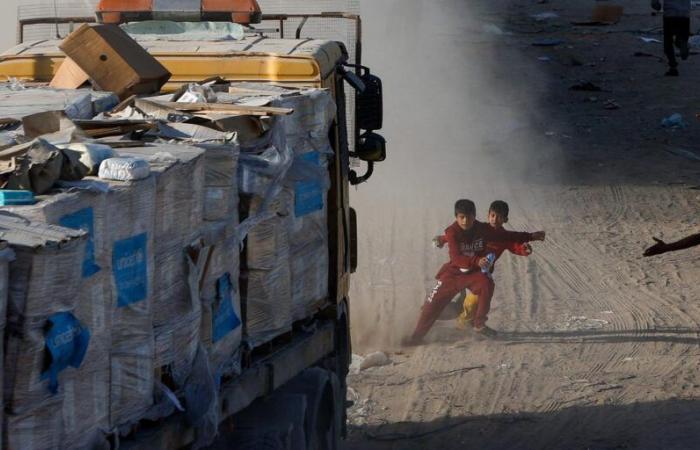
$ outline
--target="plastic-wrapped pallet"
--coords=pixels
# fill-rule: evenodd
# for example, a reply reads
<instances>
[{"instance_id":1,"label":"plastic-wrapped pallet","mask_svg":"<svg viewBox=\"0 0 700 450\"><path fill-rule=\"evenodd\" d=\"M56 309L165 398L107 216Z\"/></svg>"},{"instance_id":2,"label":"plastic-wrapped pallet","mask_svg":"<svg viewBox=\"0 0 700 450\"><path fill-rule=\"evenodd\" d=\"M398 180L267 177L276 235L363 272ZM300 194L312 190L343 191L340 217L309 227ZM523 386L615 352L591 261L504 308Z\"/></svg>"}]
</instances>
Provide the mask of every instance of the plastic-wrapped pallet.
<instances>
[{"instance_id":1,"label":"plastic-wrapped pallet","mask_svg":"<svg viewBox=\"0 0 700 450\"><path fill-rule=\"evenodd\" d=\"M47 351L56 349L57 342L51 334L54 329L53 319L60 314L70 315L76 308L87 234L83 231L64 228L31 221L4 213L0 218L0 232L15 251L16 260L10 264L9 289L4 366L5 423L3 437L5 448L20 449L58 448L64 431L62 410L64 384L72 375L53 359L47 369L45 357ZM71 328L69 334L71 347L76 336ZM66 343L63 338L59 343Z\"/></svg>"},{"instance_id":2,"label":"plastic-wrapped pallet","mask_svg":"<svg viewBox=\"0 0 700 450\"><path fill-rule=\"evenodd\" d=\"M287 144L294 154L294 161L286 176L285 185L293 191L293 213L291 219L287 222L290 226L290 255L293 315L294 320L300 320L312 314L321 306L328 294L328 276L329 264L328 241L327 194L330 184L328 169L328 160L333 155L328 136L329 131L335 116L336 109L331 96L327 91L315 89L300 90L297 94L279 96L273 103L278 106L293 108L295 113L283 118Z\"/></svg>"},{"instance_id":3,"label":"plastic-wrapped pallet","mask_svg":"<svg viewBox=\"0 0 700 450\"><path fill-rule=\"evenodd\" d=\"M188 282L188 269L185 251L201 227L202 217L204 182L204 151L198 148L178 145L158 144L152 146L120 150L119 154L139 157L148 161L156 181L154 248L153 309L153 319L155 338L155 366L176 383L174 388L181 387L188 375L197 350L199 323L201 319L201 308L198 299L191 298Z\"/></svg>"},{"instance_id":4,"label":"plastic-wrapped pallet","mask_svg":"<svg viewBox=\"0 0 700 450\"><path fill-rule=\"evenodd\" d=\"M326 153L313 151L295 156L295 160L287 175L286 185L291 192L293 205L291 216L287 222L290 228L290 260L292 275L292 299L294 320L300 320L314 313L326 298L328 291L328 276L329 264L328 237L327 194L330 183L327 167Z\"/></svg>"},{"instance_id":5,"label":"plastic-wrapped pallet","mask_svg":"<svg viewBox=\"0 0 700 450\"><path fill-rule=\"evenodd\" d=\"M112 263L112 330L110 396L110 421L112 427L128 424L139 419L153 403L154 371L154 344L152 308L154 270L153 245L156 193L155 175L146 179L134 182L120 182L112 181L108 183L110 190L108 195L109 223L112 228L111 253Z\"/></svg>"},{"instance_id":6,"label":"plastic-wrapped pallet","mask_svg":"<svg viewBox=\"0 0 700 450\"><path fill-rule=\"evenodd\" d=\"M8 247L6 241L0 242L0 336L5 336L5 322L9 289L9 263L15 259L14 252ZM0 421L3 420L2 416L4 409L4 399L0 398ZM4 360L4 345L0 347L0 365ZM0 387L3 387L3 377L4 367L0 367ZM0 428L0 443L3 442L2 435L2 431ZM0 390L0 396L4 393Z\"/></svg>"},{"instance_id":7,"label":"plastic-wrapped pallet","mask_svg":"<svg viewBox=\"0 0 700 450\"><path fill-rule=\"evenodd\" d=\"M326 242L315 243L298 250L290 256L292 295L292 316L295 321L301 320L314 314L328 298L329 258L328 247Z\"/></svg>"},{"instance_id":8,"label":"plastic-wrapped pallet","mask_svg":"<svg viewBox=\"0 0 700 450\"><path fill-rule=\"evenodd\" d=\"M259 223L250 230L247 236L245 251L245 268L241 275L242 300L245 304L246 332L247 339L254 347L269 341L290 330L293 321L292 314L291 279L289 255L289 239L288 235L290 206L291 199L289 190L282 190L267 206L274 216ZM243 197L243 205L249 215L256 216L264 201L258 197Z\"/></svg>"},{"instance_id":9,"label":"plastic-wrapped pallet","mask_svg":"<svg viewBox=\"0 0 700 450\"><path fill-rule=\"evenodd\" d=\"M74 448L86 446L100 438L109 425L109 349L111 344L110 315L111 300L109 243L110 236L106 218L106 193L93 188L89 182L75 182L70 192L61 192L39 197L36 205L1 208L29 219L86 231L88 235L77 297L76 317L90 331L90 342L87 353L79 370L67 369L74 373L64 382L65 399L63 405L65 428L64 440L67 446Z\"/></svg>"},{"instance_id":10,"label":"plastic-wrapped pallet","mask_svg":"<svg viewBox=\"0 0 700 450\"><path fill-rule=\"evenodd\" d=\"M322 89L304 89L276 97L272 103L275 106L295 109L293 113L287 116L283 116L282 121L286 136L287 143L294 151L295 155L313 151L323 150L327 144L330 129L336 114L336 106L329 92Z\"/></svg>"},{"instance_id":11,"label":"plastic-wrapped pallet","mask_svg":"<svg viewBox=\"0 0 700 450\"><path fill-rule=\"evenodd\" d=\"M202 311L202 324L201 339L209 354L211 368L217 377L229 375L240 371L240 351L242 335L241 302L239 285L240 263L240 253L235 221L213 222L206 225L202 232L202 245L211 251L203 278L201 291Z\"/></svg>"},{"instance_id":12,"label":"plastic-wrapped pallet","mask_svg":"<svg viewBox=\"0 0 700 450\"><path fill-rule=\"evenodd\" d=\"M218 145L210 144L203 144L199 146L205 151L205 180L204 203L204 220L209 221L238 221L238 179L237 175L239 154L239 147L231 143Z\"/></svg>"}]
</instances>

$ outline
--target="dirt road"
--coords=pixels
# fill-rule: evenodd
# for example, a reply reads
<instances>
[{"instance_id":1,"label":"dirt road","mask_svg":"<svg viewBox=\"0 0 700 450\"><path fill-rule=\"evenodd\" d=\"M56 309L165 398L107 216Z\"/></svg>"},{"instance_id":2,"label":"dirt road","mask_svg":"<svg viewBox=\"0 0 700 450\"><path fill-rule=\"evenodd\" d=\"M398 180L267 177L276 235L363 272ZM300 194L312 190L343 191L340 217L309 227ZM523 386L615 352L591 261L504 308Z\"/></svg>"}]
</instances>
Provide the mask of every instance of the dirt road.
<instances>
[{"instance_id":1,"label":"dirt road","mask_svg":"<svg viewBox=\"0 0 700 450\"><path fill-rule=\"evenodd\" d=\"M388 352L393 364L357 372L349 378L355 405L350 412L352 427L345 449L658 449L698 448L700 434L700 260L697 249L644 260L640 254L655 234L671 240L698 229L697 205L700 200L700 126L694 116L700 109L700 55L692 54L677 79L665 78L661 44L643 42L640 37L660 38L660 17L651 17L647 2L624 1L625 15L617 25L601 27L572 26L569 22L588 18L595 1L457 1L386 0L362 5L367 24L367 60L385 79L387 94L387 133L391 142L391 159L352 197L360 217L360 268L354 280L352 306L355 352L365 354L376 349ZM425 346L402 350L396 342L414 327L419 306L447 252L430 247L430 238L451 222L451 205L457 197L473 198L483 219L490 201L501 197L511 205L510 229L547 229L547 240L528 258L506 255L499 261L495 276L497 286L489 325L501 332L497 340L483 341L455 329L452 322L438 323ZM661 128L661 120L675 112L683 114L686 127L674 129ZM583 80L602 88L595 92L569 90ZM543 20L531 16L546 11L557 15ZM694 10L693 31L700 25L700 12Z\"/></svg>"}]
</instances>

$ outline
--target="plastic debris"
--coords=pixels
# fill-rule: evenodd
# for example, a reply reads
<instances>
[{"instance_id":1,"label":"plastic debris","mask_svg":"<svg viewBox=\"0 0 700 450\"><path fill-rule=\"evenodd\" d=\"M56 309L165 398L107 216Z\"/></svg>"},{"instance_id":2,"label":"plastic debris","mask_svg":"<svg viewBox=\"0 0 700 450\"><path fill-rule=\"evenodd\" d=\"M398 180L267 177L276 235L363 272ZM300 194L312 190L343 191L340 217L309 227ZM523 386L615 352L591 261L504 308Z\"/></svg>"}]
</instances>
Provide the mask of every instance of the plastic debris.
<instances>
[{"instance_id":1,"label":"plastic debris","mask_svg":"<svg viewBox=\"0 0 700 450\"><path fill-rule=\"evenodd\" d=\"M563 44L564 42L563 40L554 38L544 38L546 39L541 39L537 40L532 43L533 46L545 47L549 47L556 46Z\"/></svg>"},{"instance_id":2,"label":"plastic debris","mask_svg":"<svg viewBox=\"0 0 700 450\"><path fill-rule=\"evenodd\" d=\"M559 17L558 13L553 12L549 11L551 12L544 12L530 15L532 16L529 16L539 22L548 21L546 20L555 19Z\"/></svg>"},{"instance_id":3,"label":"plastic debris","mask_svg":"<svg viewBox=\"0 0 700 450\"><path fill-rule=\"evenodd\" d=\"M99 177L102 179L122 181L133 181L147 178L150 174L150 165L146 160L138 158L121 158L110 158L103 161L100 166L99 171Z\"/></svg>"},{"instance_id":4,"label":"plastic debris","mask_svg":"<svg viewBox=\"0 0 700 450\"><path fill-rule=\"evenodd\" d=\"M646 43L663 43L659 39L640 36L639 39Z\"/></svg>"},{"instance_id":5,"label":"plastic debris","mask_svg":"<svg viewBox=\"0 0 700 450\"><path fill-rule=\"evenodd\" d=\"M493 24L484 24L482 28L483 32L490 34L499 35L504 35L505 33L501 28Z\"/></svg>"},{"instance_id":6,"label":"plastic debris","mask_svg":"<svg viewBox=\"0 0 700 450\"><path fill-rule=\"evenodd\" d=\"M30 205L35 203L36 201L32 192L27 190L0 190L0 206L19 205Z\"/></svg>"},{"instance_id":7,"label":"plastic debris","mask_svg":"<svg viewBox=\"0 0 700 450\"><path fill-rule=\"evenodd\" d=\"M700 35L696 35L689 38L688 43L689 47L694 48L700 48Z\"/></svg>"},{"instance_id":8,"label":"plastic debris","mask_svg":"<svg viewBox=\"0 0 700 450\"><path fill-rule=\"evenodd\" d=\"M99 144L87 143L74 143L72 144L68 144L58 145L57 147L63 150L64 156L71 152L77 153L79 161L85 168L87 172L86 175L97 175L102 161L116 156L116 154L110 146Z\"/></svg>"},{"instance_id":9,"label":"plastic debris","mask_svg":"<svg viewBox=\"0 0 700 450\"><path fill-rule=\"evenodd\" d=\"M682 129L687 127L687 124L684 122L683 117L680 113L675 113L661 120L661 127L672 129Z\"/></svg>"}]
</instances>

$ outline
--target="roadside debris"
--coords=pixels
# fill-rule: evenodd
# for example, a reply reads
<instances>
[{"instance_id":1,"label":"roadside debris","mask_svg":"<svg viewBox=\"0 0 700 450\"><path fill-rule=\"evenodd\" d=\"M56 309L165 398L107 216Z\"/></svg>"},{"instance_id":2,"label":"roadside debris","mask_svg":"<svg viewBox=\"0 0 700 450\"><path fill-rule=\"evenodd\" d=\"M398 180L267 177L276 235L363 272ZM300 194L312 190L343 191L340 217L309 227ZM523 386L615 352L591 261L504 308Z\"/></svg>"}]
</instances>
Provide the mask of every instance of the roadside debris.
<instances>
[{"instance_id":1,"label":"roadside debris","mask_svg":"<svg viewBox=\"0 0 700 450\"><path fill-rule=\"evenodd\" d=\"M592 13L591 19L587 21L576 21L570 22L574 25L581 26L597 26L612 25L618 23L624 14L624 7L619 5L599 5L594 6Z\"/></svg>"},{"instance_id":2,"label":"roadside debris","mask_svg":"<svg viewBox=\"0 0 700 450\"><path fill-rule=\"evenodd\" d=\"M501 28L493 24L485 24L482 26L482 30L484 33L498 35L502 35L506 34Z\"/></svg>"},{"instance_id":3,"label":"roadside debris","mask_svg":"<svg viewBox=\"0 0 700 450\"><path fill-rule=\"evenodd\" d=\"M680 113L675 113L671 115L662 119L661 124L662 128L677 129L682 129L687 127L687 123L684 122L683 117Z\"/></svg>"},{"instance_id":4,"label":"roadside debris","mask_svg":"<svg viewBox=\"0 0 700 450\"><path fill-rule=\"evenodd\" d=\"M592 319L585 316L567 316L564 322L555 325L555 329L560 331L593 330L600 329L609 324L608 321L600 319Z\"/></svg>"},{"instance_id":5,"label":"roadside debris","mask_svg":"<svg viewBox=\"0 0 700 450\"><path fill-rule=\"evenodd\" d=\"M564 43L564 41L560 39L552 38L543 38L545 39L540 39L533 42L532 44L533 46L544 47L549 47L558 46Z\"/></svg>"},{"instance_id":6,"label":"roadside debris","mask_svg":"<svg viewBox=\"0 0 700 450\"><path fill-rule=\"evenodd\" d=\"M543 22L552 19L560 18L558 13L551 11L547 12L544 12L530 15L532 16L529 16L539 22Z\"/></svg>"},{"instance_id":7,"label":"roadside debris","mask_svg":"<svg viewBox=\"0 0 700 450\"><path fill-rule=\"evenodd\" d=\"M640 36L639 39L646 43L662 43L662 41L658 39L654 38L644 37L646 36Z\"/></svg>"},{"instance_id":8,"label":"roadside debris","mask_svg":"<svg viewBox=\"0 0 700 450\"><path fill-rule=\"evenodd\" d=\"M571 86L570 86L569 90L575 91L579 91L598 92L602 91L602 88L589 81L581 80L579 82Z\"/></svg>"},{"instance_id":9,"label":"roadside debris","mask_svg":"<svg viewBox=\"0 0 700 450\"><path fill-rule=\"evenodd\" d=\"M360 371L368 369L372 367L377 367L387 365L391 363L390 359L385 353L381 352L373 352L375 353L368 354L363 360L360 365Z\"/></svg>"},{"instance_id":10,"label":"roadside debris","mask_svg":"<svg viewBox=\"0 0 700 450\"><path fill-rule=\"evenodd\" d=\"M691 36L688 41L688 45L692 48L700 48L700 35L693 35L695 36Z\"/></svg>"},{"instance_id":11,"label":"roadside debris","mask_svg":"<svg viewBox=\"0 0 700 450\"><path fill-rule=\"evenodd\" d=\"M614 100L613 99L609 99L605 101L603 105L605 109L610 110L615 110L620 109L620 105Z\"/></svg>"}]
</instances>

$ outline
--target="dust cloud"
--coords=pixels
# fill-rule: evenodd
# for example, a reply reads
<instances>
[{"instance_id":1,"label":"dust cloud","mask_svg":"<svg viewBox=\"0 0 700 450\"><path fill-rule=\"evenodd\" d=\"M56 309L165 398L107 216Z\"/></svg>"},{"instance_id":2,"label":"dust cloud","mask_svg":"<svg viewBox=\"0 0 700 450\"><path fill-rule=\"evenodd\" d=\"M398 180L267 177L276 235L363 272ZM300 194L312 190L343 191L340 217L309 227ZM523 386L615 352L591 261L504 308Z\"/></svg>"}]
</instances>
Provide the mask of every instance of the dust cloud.
<instances>
[{"instance_id":1,"label":"dust cloud","mask_svg":"<svg viewBox=\"0 0 700 450\"><path fill-rule=\"evenodd\" d=\"M539 104L537 100L547 92L547 76L536 67L537 61L524 60L518 49L504 47L498 34L507 28L488 9L499 2L451 0L364 0L361 4L364 27L364 62L383 78L385 93L385 126L383 132L389 143L387 161L378 166L371 181L351 193L351 203L358 213L359 266L353 280L351 298L352 331L357 352L396 345L401 337L411 332L427 291L433 287L435 272L447 259L447 251L432 248L431 239L454 220L452 210L455 199L468 197L476 202L478 219L485 219L489 203L497 198L511 203L511 228L534 231L534 225L517 222L518 213L530 207L516 201L517 191L530 184L556 182L561 167L560 152L547 139L543 131L532 131L555 122ZM508 66L495 64L496 59L509 61Z\"/></svg>"}]
</instances>

